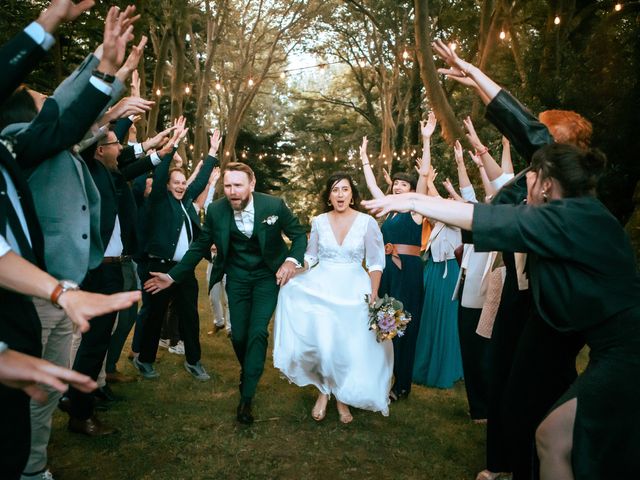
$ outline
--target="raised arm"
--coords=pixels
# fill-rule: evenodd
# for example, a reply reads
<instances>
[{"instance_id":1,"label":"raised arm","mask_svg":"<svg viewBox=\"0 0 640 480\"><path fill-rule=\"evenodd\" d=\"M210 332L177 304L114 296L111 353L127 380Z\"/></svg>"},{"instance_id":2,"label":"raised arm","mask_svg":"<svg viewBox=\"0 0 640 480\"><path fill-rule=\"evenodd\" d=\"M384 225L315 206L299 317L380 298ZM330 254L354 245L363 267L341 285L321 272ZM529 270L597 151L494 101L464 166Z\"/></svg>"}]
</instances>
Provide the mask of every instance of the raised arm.
<instances>
[{"instance_id":1,"label":"raised arm","mask_svg":"<svg viewBox=\"0 0 640 480\"><path fill-rule=\"evenodd\" d=\"M479 172L482 182L486 197L489 197L495 194L497 190L489 179L485 169L485 167L480 157L473 152L469 151L469 155L478 168Z\"/></svg>"},{"instance_id":2,"label":"raised arm","mask_svg":"<svg viewBox=\"0 0 640 480\"><path fill-rule=\"evenodd\" d=\"M361 145L359 149L360 153L360 157L362 162L362 167L365 178L366 183L369 190L373 198L379 198L384 196L384 192L378 187L367 153L368 140L366 136L364 136Z\"/></svg>"},{"instance_id":3,"label":"raised arm","mask_svg":"<svg viewBox=\"0 0 640 480\"><path fill-rule=\"evenodd\" d=\"M488 178L492 181L501 176L503 173L502 169L490 154L488 148L482 143L477 134L471 118L468 116L462 121L467 132L466 136L469 142L475 150L475 155L480 158L484 166Z\"/></svg>"},{"instance_id":4,"label":"raised arm","mask_svg":"<svg viewBox=\"0 0 640 480\"><path fill-rule=\"evenodd\" d=\"M416 191L420 193L428 194L429 185L428 180L431 169L431 163L430 140L434 132L437 125L437 121L434 112L429 112L427 121L420 120L420 127L423 145L423 151L421 161L417 164L417 169L419 177L417 184Z\"/></svg>"},{"instance_id":5,"label":"raised arm","mask_svg":"<svg viewBox=\"0 0 640 480\"><path fill-rule=\"evenodd\" d=\"M504 136L502 138L502 148L501 167L504 173L514 175L514 170L512 160L509 140Z\"/></svg>"}]
</instances>

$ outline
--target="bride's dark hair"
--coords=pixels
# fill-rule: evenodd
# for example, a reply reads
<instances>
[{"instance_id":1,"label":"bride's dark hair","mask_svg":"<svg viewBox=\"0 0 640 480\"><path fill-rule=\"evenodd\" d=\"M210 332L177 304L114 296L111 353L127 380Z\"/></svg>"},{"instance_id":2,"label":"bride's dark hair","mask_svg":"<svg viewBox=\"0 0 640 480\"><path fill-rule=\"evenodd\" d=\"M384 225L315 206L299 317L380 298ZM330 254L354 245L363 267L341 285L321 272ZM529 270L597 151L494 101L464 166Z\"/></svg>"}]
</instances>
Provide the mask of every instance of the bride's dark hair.
<instances>
[{"instance_id":1,"label":"bride's dark hair","mask_svg":"<svg viewBox=\"0 0 640 480\"><path fill-rule=\"evenodd\" d=\"M332 190L335 185L342 180L346 179L351 187L353 204L349 205L356 210L360 210L360 197L359 192L350 174L345 172L336 172L330 176L327 180L325 189L322 195L322 199L324 212L328 212L334 209L329 199Z\"/></svg>"}]
</instances>

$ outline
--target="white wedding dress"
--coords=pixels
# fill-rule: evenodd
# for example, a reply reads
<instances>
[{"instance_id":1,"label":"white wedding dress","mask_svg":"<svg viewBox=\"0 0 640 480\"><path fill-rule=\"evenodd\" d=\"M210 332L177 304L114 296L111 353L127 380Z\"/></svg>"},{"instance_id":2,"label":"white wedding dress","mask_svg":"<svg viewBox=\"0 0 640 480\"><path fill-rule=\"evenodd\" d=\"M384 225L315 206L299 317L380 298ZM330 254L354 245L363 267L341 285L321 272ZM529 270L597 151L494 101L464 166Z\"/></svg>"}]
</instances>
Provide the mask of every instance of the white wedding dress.
<instances>
[{"instance_id":1,"label":"white wedding dress","mask_svg":"<svg viewBox=\"0 0 640 480\"><path fill-rule=\"evenodd\" d=\"M391 341L378 343L374 332L368 329L368 307L364 297L371 292L370 278L363 266L364 259L368 269L382 271L385 261L382 235L376 221L369 215L358 213L342 244L338 244L326 213L314 218L305 259L314 268L295 277L280 289L274 325L274 365L290 381L299 386L314 385L324 394L332 394L340 401L353 407L380 412L388 416L388 397L393 369L393 347Z\"/></svg>"}]
</instances>

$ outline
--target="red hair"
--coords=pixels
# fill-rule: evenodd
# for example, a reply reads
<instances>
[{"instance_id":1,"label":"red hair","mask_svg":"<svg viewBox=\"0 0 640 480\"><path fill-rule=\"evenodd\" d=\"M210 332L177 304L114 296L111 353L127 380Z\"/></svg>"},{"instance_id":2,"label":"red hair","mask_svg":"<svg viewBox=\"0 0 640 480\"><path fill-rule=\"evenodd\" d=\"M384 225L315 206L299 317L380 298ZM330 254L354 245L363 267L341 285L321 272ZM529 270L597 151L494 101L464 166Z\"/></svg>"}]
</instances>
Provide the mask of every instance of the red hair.
<instances>
[{"instance_id":1,"label":"red hair","mask_svg":"<svg viewBox=\"0 0 640 480\"><path fill-rule=\"evenodd\" d=\"M593 130L592 124L585 118L579 114L573 111L563 110L547 110L539 113L539 120L548 128L556 143L570 144L584 150L589 149Z\"/></svg>"}]
</instances>

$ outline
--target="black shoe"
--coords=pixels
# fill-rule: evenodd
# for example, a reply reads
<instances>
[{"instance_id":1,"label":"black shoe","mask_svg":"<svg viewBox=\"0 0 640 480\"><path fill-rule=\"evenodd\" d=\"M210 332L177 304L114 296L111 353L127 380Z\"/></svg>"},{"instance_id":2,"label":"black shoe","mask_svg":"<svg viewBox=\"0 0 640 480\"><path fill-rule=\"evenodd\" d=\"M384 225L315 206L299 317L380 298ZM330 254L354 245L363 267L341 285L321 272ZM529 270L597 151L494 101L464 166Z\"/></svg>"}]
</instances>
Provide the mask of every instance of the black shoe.
<instances>
[{"instance_id":1,"label":"black shoe","mask_svg":"<svg viewBox=\"0 0 640 480\"><path fill-rule=\"evenodd\" d=\"M88 436L95 437L109 435L117 432L117 430L103 423L94 416L93 416L85 420L78 419L73 417L69 417L68 430L75 433L80 433Z\"/></svg>"},{"instance_id":2,"label":"black shoe","mask_svg":"<svg viewBox=\"0 0 640 480\"><path fill-rule=\"evenodd\" d=\"M407 399L409 395L409 391L405 390L400 390L402 391L398 392L391 390L389 394L389 400L391 403L396 402L400 400L405 400Z\"/></svg>"},{"instance_id":3,"label":"black shoe","mask_svg":"<svg viewBox=\"0 0 640 480\"><path fill-rule=\"evenodd\" d=\"M252 414L251 403L241 400L238 406L237 411L237 419L240 424L250 425L254 422L254 418Z\"/></svg>"},{"instance_id":4,"label":"black shoe","mask_svg":"<svg viewBox=\"0 0 640 480\"><path fill-rule=\"evenodd\" d=\"M94 397L96 397L99 401L106 402L113 402L122 400L122 397L116 395L108 385L104 385L106 386L100 387L93 392Z\"/></svg>"},{"instance_id":5,"label":"black shoe","mask_svg":"<svg viewBox=\"0 0 640 480\"><path fill-rule=\"evenodd\" d=\"M62 411L69 414L71 410L71 399L67 396L66 395L61 397L58 404L58 408Z\"/></svg>"}]
</instances>

